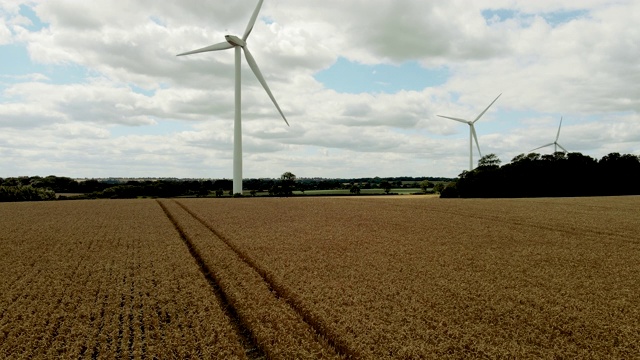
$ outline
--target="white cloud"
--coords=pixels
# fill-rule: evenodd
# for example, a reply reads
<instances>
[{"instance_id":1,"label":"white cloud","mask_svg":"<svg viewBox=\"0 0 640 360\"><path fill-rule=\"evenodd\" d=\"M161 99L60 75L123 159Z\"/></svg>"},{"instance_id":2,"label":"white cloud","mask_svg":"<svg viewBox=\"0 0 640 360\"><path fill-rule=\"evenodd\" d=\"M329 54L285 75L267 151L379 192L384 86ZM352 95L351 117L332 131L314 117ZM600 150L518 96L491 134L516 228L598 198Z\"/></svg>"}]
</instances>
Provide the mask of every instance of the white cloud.
<instances>
[{"instance_id":1,"label":"white cloud","mask_svg":"<svg viewBox=\"0 0 640 360\"><path fill-rule=\"evenodd\" d=\"M0 75L1 80L2 79L6 79L15 82L33 82L46 81L50 80L50 78L43 74L39 73L28 73L30 74L20 75Z\"/></svg>"},{"instance_id":2,"label":"white cloud","mask_svg":"<svg viewBox=\"0 0 640 360\"><path fill-rule=\"evenodd\" d=\"M287 127L243 60L243 122L245 153L245 176L276 176L292 167L298 176L456 175L468 165L468 127L438 118L436 114L474 117L500 92L505 93L477 127L483 152L496 152L504 160L552 140L560 114L569 119L562 131L562 145L600 158L610 150L639 153L640 71L640 32L634 30L640 9L638 1L554 1L500 0L432 2L367 0L308 2L283 0L267 1L247 43L292 127ZM31 163L38 153L75 175L130 175L205 176L230 177L234 103L233 50L177 58L175 54L223 41L225 33L241 35L256 3L252 1L218 2L184 1L177 3L146 0L133 2L53 0L39 1L33 10L47 26L35 32L18 13L20 1L11 0L0 5L6 23L0 23L0 42L16 41L26 46L33 62L52 70L65 63L84 68L94 77L60 85L49 73L36 72L5 84L0 102L0 149ZM428 67L445 66L452 75L444 85L392 94L340 94L315 81L314 74L331 66L340 56L366 65L415 61ZM162 134L128 134L122 129L159 127L167 121L182 123L184 127ZM586 14L555 25L544 19L549 12L578 10ZM487 22L481 10L509 9L522 16ZM36 149L27 150L10 135L37 141L35 133L44 139Z\"/></svg>"},{"instance_id":3,"label":"white cloud","mask_svg":"<svg viewBox=\"0 0 640 360\"><path fill-rule=\"evenodd\" d=\"M3 1L0 5L0 46L12 43L13 41L13 35L10 28L11 24L14 23L19 9L19 4L15 1Z\"/></svg>"},{"instance_id":4,"label":"white cloud","mask_svg":"<svg viewBox=\"0 0 640 360\"><path fill-rule=\"evenodd\" d=\"M65 122L92 123L107 125L118 124L135 126L153 124L152 116L162 114L153 108L151 101L143 95L134 93L131 89L121 86L117 86L107 81L96 80L87 84L58 85L39 82L20 83L9 87L5 92L5 96L13 101L0 108L0 112L7 116L18 116L35 112L49 115L41 117L45 125L53 116Z\"/></svg>"},{"instance_id":5,"label":"white cloud","mask_svg":"<svg viewBox=\"0 0 640 360\"><path fill-rule=\"evenodd\" d=\"M0 23L0 46L3 45L10 44L12 41L12 34L11 32L4 21L3 21L1 22Z\"/></svg>"}]
</instances>

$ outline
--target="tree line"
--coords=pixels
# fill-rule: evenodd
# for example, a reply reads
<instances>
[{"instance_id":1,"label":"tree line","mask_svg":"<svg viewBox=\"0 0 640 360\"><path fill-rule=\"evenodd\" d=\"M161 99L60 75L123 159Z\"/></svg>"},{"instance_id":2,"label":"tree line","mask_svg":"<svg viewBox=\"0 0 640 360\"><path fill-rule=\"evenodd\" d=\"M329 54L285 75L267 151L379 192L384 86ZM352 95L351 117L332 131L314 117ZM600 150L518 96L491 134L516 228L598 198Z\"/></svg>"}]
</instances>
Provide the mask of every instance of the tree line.
<instances>
[{"instance_id":1,"label":"tree line","mask_svg":"<svg viewBox=\"0 0 640 360\"><path fill-rule=\"evenodd\" d=\"M55 192L49 189L35 188L32 186L6 186L0 185L0 202L9 202L32 201L39 201L52 200L56 198Z\"/></svg>"},{"instance_id":2,"label":"tree line","mask_svg":"<svg viewBox=\"0 0 640 360\"><path fill-rule=\"evenodd\" d=\"M163 179L141 180L99 179L85 179L79 180L51 175L46 177L34 176L0 178L0 202L15 201L28 201L51 200L56 199L56 193L59 199L131 198L140 197L212 196L233 196L231 192L233 184L232 180L226 179ZM252 196L260 192L275 196L291 196L293 191L320 190L385 188L390 189L394 187L419 187L424 180L429 179L433 181L452 180L444 178L413 177L332 179L318 178L298 178L290 172L286 172L278 179L247 179L243 181L244 189L249 191Z\"/></svg>"},{"instance_id":3,"label":"tree line","mask_svg":"<svg viewBox=\"0 0 640 360\"><path fill-rule=\"evenodd\" d=\"M577 152L570 153L556 152L554 154L542 155L537 153L521 154L512 159L510 163L501 166L501 160L494 154L486 155L479 160L478 167L471 171L464 171L455 182L450 183L441 193L441 197L486 198L535 197L609 196L614 195L640 195L640 156L629 154L611 153L598 160Z\"/></svg>"},{"instance_id":4,"label":"tree line","mask_svg":"<svg viewBox=\"0 0 640 360\"><path fill-rule=\"evenodd\" d=\"M278 179L244 179L244 188L252 195L265 192L272 196L292 196L294 191L348 189L353 194L358 194L361 189L382 189L388 193L393 188L407 187L420 188L426 192L429 187L440 193L442 198L459 197L467 198L490 197L538 197L583 196L640 195L640 157L632 154L611 153L598 160L577 152L571 153L558 152L546 155L536 153L520 154L504 165L495 154L486 155L479 160L478 167L471 171L463 171L457 179L433 177L410 177L330 179L322 178L299 178L287 171ZM56 194L76 194L71 196L63 195L57 198L125 198L148 197L203 196L234 196L231 192L233 181L228 179L165 179L143 180L85 179L81 180L50 175L46 177L32 176L0 178L0 202L13 201L36 201L56 199Z\"/></svg>"}]
</instances>

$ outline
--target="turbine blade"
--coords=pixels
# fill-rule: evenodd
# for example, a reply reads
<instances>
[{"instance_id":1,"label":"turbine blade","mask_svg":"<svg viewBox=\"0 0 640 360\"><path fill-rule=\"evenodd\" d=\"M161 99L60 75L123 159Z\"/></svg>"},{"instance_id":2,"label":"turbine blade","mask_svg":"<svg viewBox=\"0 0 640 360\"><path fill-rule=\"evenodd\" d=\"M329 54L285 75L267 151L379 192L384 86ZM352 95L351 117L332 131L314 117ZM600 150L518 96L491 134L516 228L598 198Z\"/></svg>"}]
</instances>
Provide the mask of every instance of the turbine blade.
<instances>
[{"instance_id":1,"label":"turbine blade","mask_svg":"<svg viewBox=\"0 0 640 360\"><path fill-rule=\"evenodd\" d=\"M561 148L561 149L565 151L565 153L568 153L568 151L562 146L560 144L556 143L557 146Z\"/></svg>"},{"instance_id":2,"label":"turbine blade","mask_svg":"<svg viewBox=\"0 0 640 360\"><path fill-rule=\"evenodd\" d=\"M263 0L259 0L259 1L252 15L242 38L243 41L246 41L253 28L256 21L263 2Z\"/></svg>"},{"instance_id":3,"label":"turbine blade","mask_svg":"<svg viewBox=\"0 0 640 360\"><path fill-rule=\"evenodd\" d=\"M234 47L235 46L231 44L227 41L223 42L206 47L187 52L176 55L179 56L188 55L198 53L213 51L224 50L229 49Z\"/></svg>"},{"instance_id":4,"label":"turbine blade","mask_svg":"<svg viewBox=\"0 0 640 360\"><path fill-rule=\"evenodd\" d=\"M479 145L477 135L474 127L473 124L470 124L470 126L471 132L477 146L478 152L480 156L481 158L482 156L481 151Z\"/></svg>"},{"instance_id":5,"label":"turbine blade","mask_svg":"<svg viewBox=\"0 0 640 360\"><path fill-rule=\"evenodd\" d=\"M449 116L437 115L437 116L460 122L467 124L468 124L472 123L470 121L458 118L450 117Z\"/></svg>"},{"instance_id":6,"label":"turbine blade","mask_svg":"<svg viewBox=\"0 0 640 360\"><path fill-rule=\"evenodd\" d=\"M555 141L557 142L559 138L560 132L562 121L562 116L561 119L557 134Z\"/></svg>"},{"instance_id":7,"label":"turbine blade","mask_svg":"<svg viewBox=\"0 0 640 360\"><path fill-rule=\"evenodd\" d=\"M530 152L543 148L549 146L554 145L554 143L548 143L550 144L546 144L542 146L536 148L529 151Z\"/></svg>"},{"instance_id":8,"label":"turbine blade","mask_svg":"<svg viewBox=\"0 0 640 360\"><path fill-rule=\"evenodd\" d=\"M473 122L474 123L480 119L484 114L498 99L502 94L501 92L489 105L486 109L479 114Z\"/></svg>"},{"instance_id":9,"label":"turbine blade","mask_svg":"<svg viewBox=\"0 0 640 360\"><path fill-rule=\"evenodd\" d=\"M274 97L267 84L255 60L246 46L243 48L245 53L245 57L249 65L256 77L262 85L265 90L269 96L279 112L287 125L290 126L287 120Z\"/></svg>"}]
</instances>

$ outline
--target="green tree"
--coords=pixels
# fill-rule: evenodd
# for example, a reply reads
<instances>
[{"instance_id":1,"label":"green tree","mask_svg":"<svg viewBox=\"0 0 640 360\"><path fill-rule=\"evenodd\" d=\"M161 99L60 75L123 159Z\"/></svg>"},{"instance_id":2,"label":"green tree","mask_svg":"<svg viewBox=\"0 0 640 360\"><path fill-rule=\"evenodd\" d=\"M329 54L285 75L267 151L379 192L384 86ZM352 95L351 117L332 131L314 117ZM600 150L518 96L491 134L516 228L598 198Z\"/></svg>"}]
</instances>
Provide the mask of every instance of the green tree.
<instances>
[{"instance_id":1,"label":"green tree","mask_svg":"<svg viewBox=\"0 0 640 360\"><path fill-rule=\"evenodd\" d=\"M359 186L357 185L352 185L350 189L350 193L357 195L359 195L361 190Z\"/></svg>"},{"instance_id":2,"label":"green tree","mask_svg":"<svg viewBox=\"0 0 640 360\"><path fill-rule=\"evenodd\" d=\"M380 182L380 186L384 191L388 195L391 190L392 186L390 182L385 180L385 181Z\"/></svg>"},{"instance_id":3,"label":"green tree","mask_svg":"<svg viewBox=\"0 0 640 360\"><path fill-rule=\"evenodd\" d=\"M19 185L17 186L0 186L0 202L34 201L54 200L56 196L54 190L33 187L30 185Z\"/></svg>"},{"instance_id":4,"label":"green tree","mask_svg":"<svg viewBox=\"0 0 640 360\"><path fill-rule=\"evenodd\" d=\"M433 188L433 191L437 193L442 193L442 192L445 187L445 183L443 182L439 182L435 184Z\"/></svg>"},{"instance_id":5,"label":"green tree","mask_svg":"<svg viewBox=\"0 0 640 360\"><path fill-rule=\"evenodd\" d=\"M290 172L286 172L281 175L281 180L286 181L295 181L296 179L296 175Z\"/></svg>"},{"instance_id":6,"label":"green tree","mask_svg":"<svg viewBox=\"0 0 640 360\"><path fill-rule=\"evenodd\" d=\"M499 167L501 163L501 161L497 156L497 155L492 153L481 157L478 161L478 167Z\"/></svg>"},{"instance_id":7,"label":"green tree","mask_svg":"<svg viewBox=\"0 0 640 360\"><path fill-rule=\"evenodd\" d=\"M296 177L293 173L289 172L286 172L281 175L281 183L279 189L278 187L279 193L278 195L285 196L291 196L293 195L293 191L295 188L295 183Z\"/></svg>"},{"instance_id":8,"label":"green tree","mask_svg":"<svg viewBox=\"0 0 640 360\"><path fill-rule=\"evenodd\" d=\"M428 189L428 188L432 187L432 184L427 180L423 180L419 185L423 193L427 193Z\"/></svg>"},{"instance_id":9,"label":"green tree","mask_svg":"<svg viewBox=\"0 0 640 360\"><path fill-rule=\"evenodd\" d=\"M196 196L199 197L206 197L209 193L209 192L206 188L202 187L196 191Z\"/></svg>"},{"instance_id":10,"label":"green tree","mask_svg":"<svg viewBox=\"0 0 640 360\"><path fill-rule=\"evenodd\" d=\"M449 182L444 188L441 192L440 194L440 198L455 198L459 197L457 186L456 182Z\"/></svg>"}]
</instances>

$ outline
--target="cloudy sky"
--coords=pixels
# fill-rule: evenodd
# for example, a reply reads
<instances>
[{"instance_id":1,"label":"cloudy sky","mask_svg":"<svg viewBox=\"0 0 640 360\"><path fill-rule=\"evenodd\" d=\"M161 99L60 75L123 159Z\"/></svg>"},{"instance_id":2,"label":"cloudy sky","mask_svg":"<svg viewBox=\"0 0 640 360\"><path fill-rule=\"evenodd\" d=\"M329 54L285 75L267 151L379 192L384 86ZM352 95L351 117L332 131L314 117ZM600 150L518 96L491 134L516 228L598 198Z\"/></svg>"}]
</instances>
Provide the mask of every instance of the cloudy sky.
<instances>
[{"instance_id":1,"label":"cloudy sky","mask_svg":"<svg viewBox=\"0 0 640 360\"><path fill-rule=\"evenodd\" d=\"M291 126L287 126L242 58L244 178L276 177L288 170L300 177L455 176L469 167L469 126L436 115L473 119L502 92L501 96L476 124L482 154L495 153L504 162L554 140L561 116L564 120L559 142L566 149L599 158L611 152L640 154L640 0L464 0L442 1L408 0L266 0L247 43ZM1 0L0 11L0 177L27 175L85 177L163 177L232 178L234 97L233 50L205 53L176 58L176 54L224 41L225 33L241 36L258 1L52 0ZM538 152L553 152L552 146Z\"/></svg>"}]
</instances>

